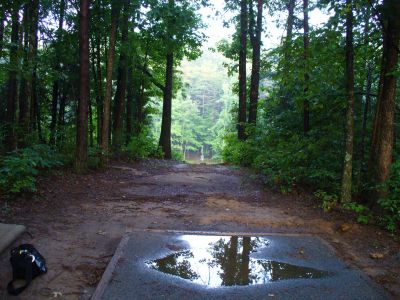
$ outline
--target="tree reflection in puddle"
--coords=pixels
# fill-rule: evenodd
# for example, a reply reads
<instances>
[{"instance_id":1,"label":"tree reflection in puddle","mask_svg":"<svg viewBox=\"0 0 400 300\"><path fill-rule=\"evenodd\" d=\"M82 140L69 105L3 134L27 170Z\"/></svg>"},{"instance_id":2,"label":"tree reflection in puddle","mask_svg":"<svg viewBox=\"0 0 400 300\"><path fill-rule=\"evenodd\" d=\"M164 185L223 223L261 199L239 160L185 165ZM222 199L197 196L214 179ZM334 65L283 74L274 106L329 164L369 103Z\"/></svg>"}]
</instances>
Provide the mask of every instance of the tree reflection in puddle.
<instances>
[{"instance_id":1,"label":"tree reflection in puddle","mask_svg":"<svg viewBox=\"0 0 400 300\"><path fill-rule=\"evenodd\" d=\"M322 270L275 261L264 259L256 259L251 257L251 253L269 245L268 239L251 237L242 237L234 236L230 237L212 236L196 236L188 235L181 238L189 244L189 249L179 251L162 258L147 262L148 266L153 269L165 273L181 277L196 283L206 285L212 287L224 286L247 285L263 284L280 280L311 279L327 277L330 273Z\"/></svg>"}]
</instances>

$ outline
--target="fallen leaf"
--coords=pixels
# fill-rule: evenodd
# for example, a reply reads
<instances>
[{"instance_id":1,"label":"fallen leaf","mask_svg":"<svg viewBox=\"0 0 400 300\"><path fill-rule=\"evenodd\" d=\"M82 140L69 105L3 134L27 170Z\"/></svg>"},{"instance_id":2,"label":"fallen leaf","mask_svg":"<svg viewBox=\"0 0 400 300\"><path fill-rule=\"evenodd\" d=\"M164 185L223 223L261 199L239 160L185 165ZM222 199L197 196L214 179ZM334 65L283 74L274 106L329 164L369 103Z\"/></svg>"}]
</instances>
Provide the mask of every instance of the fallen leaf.
<instances>
[{"instance_id":1,"label":"fallen leaf","mask_svg":"<svg viewBox=\"0 0 400 300\"><path fill-rule=\"evenodd\" d=\"M345 233L346 232L350 230L352 226L349 224L345 224L347 223L340 225L338 229L338 231Z\"/></svg>"},{"instance_id":2,"label":"fallen leaf","mask_svg":"<svg viewBox=\"0 0 400 300\"><path fill-rule=\"evenodd\" d=\"M376 253L371 253L369 254L370 258L375 259L382 259L384 258L384 254L382 253L374 252Z\"/></svg>"}]
</instances>

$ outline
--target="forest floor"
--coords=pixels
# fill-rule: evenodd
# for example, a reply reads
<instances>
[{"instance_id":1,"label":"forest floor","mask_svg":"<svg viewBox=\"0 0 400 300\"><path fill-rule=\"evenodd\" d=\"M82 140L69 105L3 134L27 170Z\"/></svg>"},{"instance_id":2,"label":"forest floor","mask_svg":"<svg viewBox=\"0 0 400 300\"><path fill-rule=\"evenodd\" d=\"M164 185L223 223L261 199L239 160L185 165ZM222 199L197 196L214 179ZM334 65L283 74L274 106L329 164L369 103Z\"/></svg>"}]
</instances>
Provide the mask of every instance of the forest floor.
<instances>
[{"instance_id":1,"label":"forest floor","mask_svg":"<svg viewBox=\"0 0 400 300\"><path fill-rule=\"evenodd\" d=\"M394 236L374 226L362 226L351 221L353 216L337 211L324 213L318 202L309 195L301 193L283 195L263 187L257 175L246 170L220 165L193 165L155 160L148 160L136 163L114 162L107 170L94 172L86 175L76 175L66 170L62 175L41 179L39 193L32 198L22 197L5 205L0 202L0 222L23 224L28 230L17 243L26 242L34 244L47 260L48 273L34 280L30 287L15 299L89 299L98 283L122 236L127 233L138 231L161 231L165 230L218 232L235 233L312 234L320 237L332 246L339 257L350 266L361 269L374 281L385 288L395 298L400 296L400 243ZM8 252L0 255L0 299L8 299L4 285L12 278ZM379 260L371 258L372 253L383 254Z\"/></svg>"}]
</instances>

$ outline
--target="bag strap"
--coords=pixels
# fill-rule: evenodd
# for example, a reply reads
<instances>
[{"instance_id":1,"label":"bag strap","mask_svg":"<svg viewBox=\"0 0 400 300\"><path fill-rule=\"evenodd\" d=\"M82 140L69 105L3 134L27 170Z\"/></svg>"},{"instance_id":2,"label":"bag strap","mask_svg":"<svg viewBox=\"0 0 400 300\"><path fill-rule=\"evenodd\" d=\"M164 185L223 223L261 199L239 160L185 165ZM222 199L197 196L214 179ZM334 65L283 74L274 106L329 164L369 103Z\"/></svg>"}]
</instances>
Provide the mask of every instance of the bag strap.
<instances>
[{"instance_id":1,"label":"bag strap","mask_svg":"<svg viewBox=\"0 0 400 300\"><path fill-rule=\"evenodd\" d=\"M32 262L31 258L28 256L24 258L24 262L23 266L25 270L25 283L22 287L15 288L13 284L18 278L17 279L14 273L13 275L13 280L8 283L7 288L8 293L12 295L17 295L27 288L32 281L33 277L32 270Z\"/></svg>"}]
</instances>

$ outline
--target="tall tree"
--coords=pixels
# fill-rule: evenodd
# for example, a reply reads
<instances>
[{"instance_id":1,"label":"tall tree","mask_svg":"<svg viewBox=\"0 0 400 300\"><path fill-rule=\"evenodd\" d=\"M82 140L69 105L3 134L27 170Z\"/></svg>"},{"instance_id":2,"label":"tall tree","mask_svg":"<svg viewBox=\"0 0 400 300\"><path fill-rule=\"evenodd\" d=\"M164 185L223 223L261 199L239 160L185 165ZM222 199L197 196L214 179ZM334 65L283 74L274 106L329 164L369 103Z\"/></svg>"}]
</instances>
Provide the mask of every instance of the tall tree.
<instances>
[{"instance_id":1,"label":"tall tree","mask_svg":"<svg viewBox=\"0 0 400 300\"><path fill-rule=\"evenodd\" d=\"M54 65L55 74L55 78L53 82L52 93L52 104L51 113L50 136L50 144L54 145L56 141L56 135L57 113L57 109L59 102L60 90L59 92L60 86L60 73L59 75L60 69L60 64L59 60L61 56L61 51L62 35L64 19L65 9L65 0L60 0L59 5L59 22L57 32L57 40L55 43L55 57L56 57Z\"/></svg>"},{"instance_id":2,"label":"tall tree","mask_svg":"<svg viewBox=\"0 0 400 300\"><path fill-rule=\"evenodd\" d=\"M347 202L351 202L352 196L353 151L354 129L354 61L353 38L353 5L352 0L346 0L346 66L346 85L347 103L346 126L346 140L344 164L342 180L341 195L341 200L343 203Z\"/></svg>"},{"instance_id":3,"label":"tall tree","mask_svg":"<svg viewBox=\"0 0 400 300\"><path fill-rule=\"evenodd\" d=\"M256 124L257 116L257 107L259 95L260 70L261 48L261 41L263 9L263 0L257 0L257 15L256 24L254 24L253 1L249 3L251 19L250 17L250 39L252 47L253 52L252 61L251 84L250 89L250 97L248 119L249 124Z\"/></svg>"},{"instance_id":4,"label":"tall tree","mask_svg":"<svg viewBox=\"0 0 400 300\"><path fill-rule=\"evenodd\" d=\"M106 74L106 89L104 101L103 105L102 128L101 146L103 151L102 160L102 165L106 164L108 160L107 157L109 150L109 142L110 120L110 114L112 91L112 78L115 50L117 27L119 11L119 6L115 0L112 3L110 35L109 41L109 45L107 61Z\"/></svg>"},{"instance_id":5,"label":"tall tree","mask_svg":"<svg viewBox=\"0 0 400 300\"><path fill-rule=\"evenodd\" d=\"M121 30L121 46L119 62L117 80L117 87L115 95L115 102L113 130L114 130L113 139L113 147L115 151L118 151L122 145L123 141L123 116L125 105L125 100L127 85L127 63L128 31L130 8L130 0L127 0L124 5L122 21Z\"/></svg>"},{"instance_id":6,"label":"tall tree","mask_svg":"<svg viewBox=\"0 0 400 300\"><path fill-rule=\"evenodd\" d=\"M15 125L16 106L18 90L17 92L18 58L18 42L19 34L18 36L19 28L19 6L15 4L12 10L11 17L12 27L11 34L10 57L9 72L8 81L7 92L8 90L7 99L6 128L6 136L5 140L6 144L6 149L10 151L14 150L16 146Z\"/></svg>"},{"instance_id":7,"label":"tall tree","mask_svg":"<svg viewBox=\"0 0 400 300\"><path fill-rule=\"evenodd\" d=\"M171 52L167 54L166 60L165 81L165 86L163 94L163 108L161 130L159 144L163 151L165 159L172 159L171 142L171 123L172 105L173 83L173 74L174 54ZM173 0L169 1L173 3Z\"/></svg>"},{"instance_id":8,"label":"tall tree","mask_svg":"<svg viewBox=\"0 0 400 300\"><path fill-rule=\"evenodd\" d=\"M77 116L76 143L75 170L78 172L84 172L87 168L88 146L88 114L89 92L89 0L80 0L79 23L79 98Z\"/></svg>"},{"instance_id":9,"label":"tall tree","mask_svg":"<svg viewBox=\"0 0 400 300\"><path fill-rule=\"evenodd\" d=\"M246 122L246 110L247 92L246 83L247 79L246 72L246 63L247 41L248 20L247 5L247 0L240 0L240 39L239 62L239 100L238 123L237 127L238 131L238 139L245 140L246 138L245 126Z\"/></svg>"},{"instance_id":10,"label":"tall tree","mask_svg":"<svg viewBox=\"0 0 400 300\"><path fill-rule=\"evenodd\" d=\"M370 156L369 161L369 175L372 183L379 186L375 188L376 193L371 201L375 201L379 197L383 195L384 191L381 185L385 183L389 177L392 160L394 141L395 119L395 106L397 79L395 72L398 63L400 31L400 1L394 0L384 0L380 16L383 32L383 51L377 105L375 115Z\"/></svg>"},{"instance_id":11,"label":"tall tree","mask_svg":"<svg viewBox=\"0 0 400 300\"><path fill-rule=\"evenodd\" d=\"M303 38L304 72L304 89L303 112L303 128L304 134L308 134L310 127L310 123L309 100L309 44L309 18L308 16L309 4L308 0L303 0Z\"/></svg>"}]
</instances>

